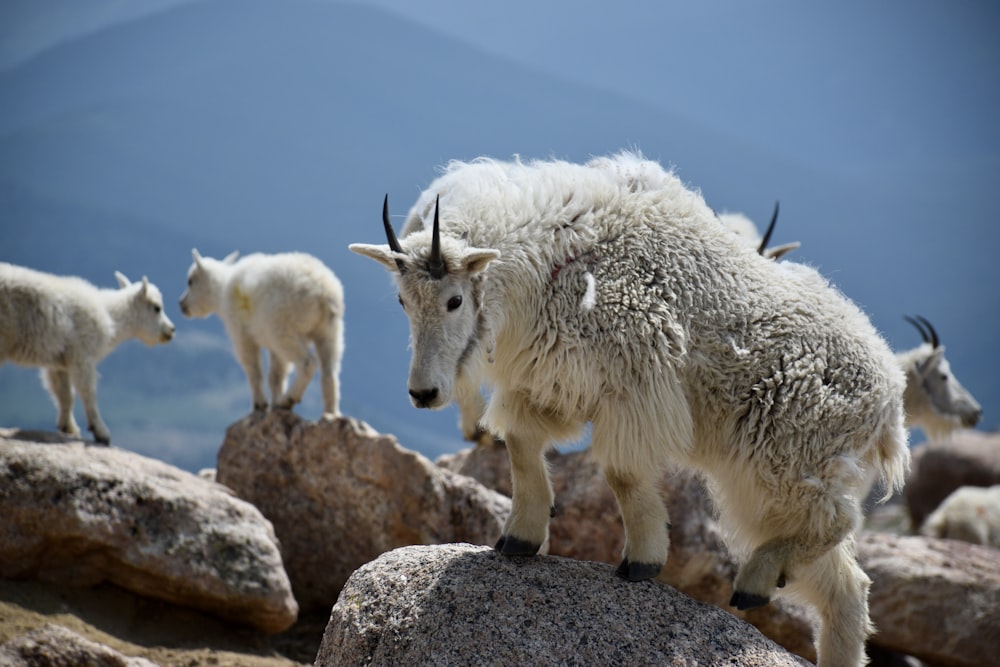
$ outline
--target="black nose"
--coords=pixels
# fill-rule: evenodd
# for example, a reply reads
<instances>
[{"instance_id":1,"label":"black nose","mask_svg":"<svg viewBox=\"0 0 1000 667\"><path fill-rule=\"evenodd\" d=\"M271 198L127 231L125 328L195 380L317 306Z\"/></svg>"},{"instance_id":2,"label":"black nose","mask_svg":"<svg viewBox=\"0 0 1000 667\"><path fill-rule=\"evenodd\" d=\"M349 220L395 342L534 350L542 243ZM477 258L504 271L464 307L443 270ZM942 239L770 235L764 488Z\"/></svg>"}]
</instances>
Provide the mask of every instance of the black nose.
<instances>
[{"instance_id":1,"label":"black nose","mask_svg":"<svg viewBox=\"0 0 1000 667\"><path fill-rule=\"evenodd\" d=\"M409 393L418 407L426 407L438 396L438 388L431 388L429 389L409 389Z\"/></svg>"}]
</instances>

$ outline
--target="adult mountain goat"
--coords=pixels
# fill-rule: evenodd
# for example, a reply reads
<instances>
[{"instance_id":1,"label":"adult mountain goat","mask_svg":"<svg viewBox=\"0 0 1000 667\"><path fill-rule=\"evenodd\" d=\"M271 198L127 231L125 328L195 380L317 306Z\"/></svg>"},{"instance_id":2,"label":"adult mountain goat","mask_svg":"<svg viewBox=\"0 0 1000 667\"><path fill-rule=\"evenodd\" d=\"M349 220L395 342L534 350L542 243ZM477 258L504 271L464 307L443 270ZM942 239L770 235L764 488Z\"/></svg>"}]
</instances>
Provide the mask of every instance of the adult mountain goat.
<instances>
[{"instance_id":1,"label":"adult mountain goat","mask_svg":"<svg viewBox=\"0 0 1000 667\"><path fill-rule=\"evenodd\" d=\"M100 289L81 278L55 275L0 262L0 362L11 361L20 365L41 367L43 383L58 408L57 429L77 437L81 433L73 415L74 391L79 395L84 406L89 429L98 443L110 444L110 432L100 414L97 403L97 363L127 339L137 338L149 345L169 342L176 328L164 312L161 292L143 276L141 283L131 283L122 273L115 273L120 289Z\"/></svg>"},{"instance_id":2,"label":"adult mountain goat","mask_svg":"<svg viewBox=\"0 0 1000 667\"><path fill-rule=\"evenodd\" d=\"M860 310L806 266L787 267L759 255L718 222L701 197L656 163L624 153L581 165L559 162L497 163L487 159L449 164L451 189L423 192L412 211L434 219L399 242L383 208L387 245L352 244L350 249L379 262L395 275L401 302L410 320L412 358L407 388L415 407L436 409L451 402L457 376L485 377L492 389L483 424L506 441L512 468L513 507L496 548L505 555L530 555L546 540L553 495L542 456L548 444L578 436L585 422L592 423L592 449L617 497L627 538L618 574L634 581L656 576L667 557L669 517L656 486L666 464L688 465L705 473L732 546L742 561L731 603L741 609L765 604L780 586L799 594L820 611L818 649L821 665L862 664L864 639L871 630L867 607L868 578L856 563L854 532L861 518L860 495L869 477L880 476L889 488L902 484L909 462L902 408L904 378L889 349Z\"/></svg>"},{"instance_id":3,"label":"adult mountain goat","mask_svg":"<svg viewBox=\"0 0 1000 667\"><path fill-rule=\"evenodd\" d=\"M238 253L234 252L221 260L201 256L195 248L192 252L194 262L188 270L187 288L180 300L181 311L187 317L203 318L215 313L219 315L234 346L235 355L244 369L251 389L253 410L266 410L268 405L261 362L261 348L268 349L270 357L268 383L274 408L290 409L300 401L319 365L324 417L339 416L339 374L343 345L344 298L342 285L332 271L318 259L306 253L252 254L237 260ZM296 372L291 386L286 387L292 366Z\"/></svg>"}]
</instances>

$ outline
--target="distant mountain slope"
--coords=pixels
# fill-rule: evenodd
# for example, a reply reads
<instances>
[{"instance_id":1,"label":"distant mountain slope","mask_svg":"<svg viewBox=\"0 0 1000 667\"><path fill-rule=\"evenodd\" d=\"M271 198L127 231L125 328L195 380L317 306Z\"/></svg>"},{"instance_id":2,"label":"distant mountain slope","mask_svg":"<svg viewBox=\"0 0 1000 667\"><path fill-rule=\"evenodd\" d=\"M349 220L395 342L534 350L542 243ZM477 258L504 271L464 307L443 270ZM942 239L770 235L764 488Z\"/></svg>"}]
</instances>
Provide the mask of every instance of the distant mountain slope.
<instances>
[{"instance_id":1,"label":"distant mountain slope","mask_svg":"<svg viewBox=\"0 0 1000 667\"><path fill-rule=\"evenodd\" d=\"M385 272L346 250L349 241L380 241L379 206L389 191L397 222L444 161L478 154L578 159L635 146L676 169L718 209L742 210L763 221L778 198L783 212L776 239L803 241L793 258L814 263L866 308L895 345L916 345L916 334L900 317L916 311L938 323L957 373L985 404L987 424L999 424L1000 390L994 380L1000 313L992 286L1000 283L992 236L981 235L991 217L992 204L969 188L967 164L926 165L854 179L817 171L654 107L537 73L367 6L287 0L208 0L170 8L66 42L0 75L0 259L83 276L106 285L115 268L137 275L145 271L161 285L178 328L178 351L187 331L219 338L220 323L186 321L175 311L193 245L206 253L305 250L333 267L346 286L347 344L343 373L344 409L430 454L460 446L453 411L431 414L411 408L406 395L407 327ZM179 360L172 351L138 349L127 357L131 373L163 371L156 366L170 359L170 394L197 394L207 381ZM218 350L216 361L204 365L220 374L219 393L244 382L234 361ZM241 394L209 424L195 420L218 441L246 394ZM183 421L184 415L162 414L144 426L150 434ZM975 173L986 183L1000 176L999 164L985 164ZM118 374L112 357L102 369L109 390ZM12 390L11 373L0 370L0 392ZM19 416L0 406L0 423L15 423ZM969 313L968 301L984 306Z\"/></svg>"}]
</instances>

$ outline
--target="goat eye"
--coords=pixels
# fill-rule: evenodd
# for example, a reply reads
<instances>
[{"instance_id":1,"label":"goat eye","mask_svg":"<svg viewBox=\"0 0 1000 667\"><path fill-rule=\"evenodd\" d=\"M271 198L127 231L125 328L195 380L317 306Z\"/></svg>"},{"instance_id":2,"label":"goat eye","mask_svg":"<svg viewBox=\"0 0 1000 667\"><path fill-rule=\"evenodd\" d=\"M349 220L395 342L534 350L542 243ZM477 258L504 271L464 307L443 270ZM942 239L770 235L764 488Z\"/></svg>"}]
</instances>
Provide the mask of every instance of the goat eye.
<instances>
[{"instance_id":1,"label":"goat eye","mask_svg":"<svg viewBox=\"0 0 1000 667\"><path fill-rule=\"evenodd\" d=\"M162 310L161 306L160 306L156 304L152 304L153 312L159 314Z\"/></svg>"},{"instance_id":2,"label":"goat eye","mask_svg":"<svg viewBox=\"0 0 1000 667\"><path fill-rule=\"evenodd\" d=\"M450 298L447 303L447 310L450 312L455 310L459 308L462 304L462 298L459 294Z\"/></svg>"},{"instance_id":3,"label":"goat eye","mask_svg":"<svg viewBox=\"0 0 1000 667\"><path fill-rule=\"evenodd\" d=\"M193 278L188 278L187 283L188 287L191 287L193 283Z\"/></svg>"}]
</instances>

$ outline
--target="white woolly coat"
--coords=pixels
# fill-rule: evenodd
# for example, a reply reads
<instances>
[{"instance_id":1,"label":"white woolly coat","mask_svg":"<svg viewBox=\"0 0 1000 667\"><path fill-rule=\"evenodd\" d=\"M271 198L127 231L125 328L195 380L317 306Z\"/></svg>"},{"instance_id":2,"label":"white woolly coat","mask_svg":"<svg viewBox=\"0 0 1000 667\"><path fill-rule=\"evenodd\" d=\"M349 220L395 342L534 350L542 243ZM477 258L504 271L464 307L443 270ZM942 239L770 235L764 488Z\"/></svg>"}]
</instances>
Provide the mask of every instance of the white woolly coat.
<instances>
[{"instance_id":1,"label":"white woolly coat","mask_svg":"<svg viewBox=\"0 0 1000 667\"><path fill-rule=\"evenodd\" d=\"M890 350L862 312L809 267L776 263L759 255L718 222L702 198L656 164L626 153L580 165L561 162L505 163L488 160L453 164L411 209L407 226L415 231L403 242L410 251L429 242L435 195L440 195L442 250L447 264L458 237L472 247L499 249L501 257L480 274L482 309L479 351L497 362L483 366L495 390L484 420L501 435L518 416L507 411L509 395L566 424L566 438L581 424L603 415L618 433L593 433L594 443L606 435L634 443L617 454L639 465L668 458L709 472L717 500L727 507L730 527L737 533L743 511L781 517L783 507L815 498L809 487L857 494L867 475L879 474L890 486L902 483L908 461L901 403L905 380ZM761 499L767 508L743 502L743 498Z\"/></svg>"}]
</instances>

